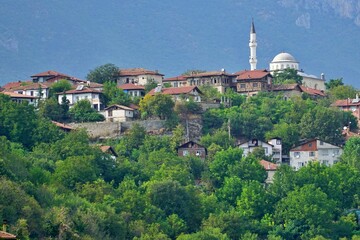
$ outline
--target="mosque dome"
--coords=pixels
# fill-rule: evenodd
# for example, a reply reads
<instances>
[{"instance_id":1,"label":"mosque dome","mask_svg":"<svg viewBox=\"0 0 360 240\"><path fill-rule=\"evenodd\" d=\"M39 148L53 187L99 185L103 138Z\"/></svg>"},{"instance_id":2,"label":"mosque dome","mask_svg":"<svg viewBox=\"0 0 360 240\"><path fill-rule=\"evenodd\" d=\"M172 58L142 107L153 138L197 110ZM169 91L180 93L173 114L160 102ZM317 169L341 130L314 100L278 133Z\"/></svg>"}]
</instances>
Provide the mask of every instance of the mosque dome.
<instances>
[{"instance_id":1,"label":"mosque dome","mask_svg":"<svg viewBox=\"0 0 360 240\"><path fill-rule=\"evenodd\" d=\"M276 55L272 61L273 62L297 62L295 58L290 54L285 52L283 52Z\"/></svg>"}]
</instances>

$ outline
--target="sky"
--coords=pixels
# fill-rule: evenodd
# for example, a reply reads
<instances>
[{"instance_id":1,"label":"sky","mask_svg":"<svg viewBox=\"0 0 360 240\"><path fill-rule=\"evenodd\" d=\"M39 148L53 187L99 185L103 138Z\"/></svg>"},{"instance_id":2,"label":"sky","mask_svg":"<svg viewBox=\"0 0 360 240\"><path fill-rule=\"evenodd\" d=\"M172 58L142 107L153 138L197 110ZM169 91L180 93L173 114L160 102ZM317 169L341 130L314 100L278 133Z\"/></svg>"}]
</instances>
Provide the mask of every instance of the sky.
<instances>
[{"instance_id":1,"label":"sky","mask_svg":"<svg viewBox=\"0 0 360 240\"><path fill-rule=\"evenodd\" d=\"M259 68L268 68L270 61L280 52L289 52L300 62L300 66L306 73L318 76L324 72L326 79L343 78L345 83L360 88L358 78L360 71L360 0L279 0L275 1L253 0L187 0L179 1L161 0L110 0L106 1L88 0L2 0L0 11L0 57L0 85L7 82L29 79L30 75L49 70L53 70L84 79L89 71L102 64L113 63L121 68L140 67L161 72L167 77L177 76L190 69L196 69L212 71L224 68L230 73L249 68L249 49L248 44L251 19L254 19L258 42L257 55Z\"/></svg>"}]
</instances>

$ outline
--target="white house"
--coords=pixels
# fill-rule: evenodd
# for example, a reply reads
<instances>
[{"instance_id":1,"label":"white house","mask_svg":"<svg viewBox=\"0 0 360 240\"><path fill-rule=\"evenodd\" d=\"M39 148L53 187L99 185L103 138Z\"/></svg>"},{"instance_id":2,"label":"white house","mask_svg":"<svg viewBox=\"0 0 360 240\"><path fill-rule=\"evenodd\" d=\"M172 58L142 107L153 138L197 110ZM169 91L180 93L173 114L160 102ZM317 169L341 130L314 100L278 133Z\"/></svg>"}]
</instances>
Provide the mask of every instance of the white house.
<instances>
[{"instance_id":1,"label":"white house","mask_svg":"<svg viewBox=\"0 0 360 240\"><path fill-rule=\"evenodd\" d=\"M246 156L250 153L254 151L254 149L258 148L260 147L264 149L266 157L267 156L272 156L273 152L273 148L274 146L270 144L257 139L253 139L239 144L238 147L242 149L243 149L243 155Z\"/></svg>"},{"instance_id":2,"label":"white house","mask_svg":"<svg viewBox=\"0 0 360 240\"><path fill-rule=\"evenodd\" d=\"M134 116L134 109L131 108L126 106L114 104L104 109L103 114L107 122L124 122L130 120L132 120Z\"/></svg>"},{"instance_id":3,"label":"white house","mask_svg":"<svg viewBox=\"0 0 360 240\"><path fill-rule=\"evenodd\" d=\"M30 81L20 82L22 81L18 82L13 82L9 83L4 86L3 87L5 92L11 92L28 96L30 96L43 99L47 99L49 95L49 84L43 83L34 83Z\"/></svg>"},{"instance_id":4,"label":"white house","mask_svg":"<svg viewBox=\"0 0 360 240\"><path fill-rule=\"evenodd\" d=\"M0 94L2 94L6 95L10 97L12 101L19 103L23 102L27 102L31 105L35 105L36 107L37 103L38 97L26 95L24 94L20 94L13 92L0 92Z\"/></svg>"},{"instance_id":5,"label":"white house","mask_svg":"<svg viewBox=\"0 0 360 240\"><path fill-rule=\"evenodd\" d=\"M272 159L277 163L281 163L282 161L282 140L279 138L274 138L267 142L273 146L273 152Z\"/></svg>"},{"instance_id":6,"label":"white house","mask_svg":"<svg viewBox=\"0 0 360 240\"><path fill-rule=\"evenodd\" d=\"M297 170L306 165L310 162L317 161L323 164L330 166L339 161L339 158L342 153L342 149L339 147L322 141L318 139L313 139L302 143L294 148L290 149L290 166Z\"/></svg>"},{"instance_id":7,"label":"white house","mask_svg":"<svg viewBox=\"0 0 360 240\"><path fill-rule=\"evenodd\" d=\"M70 107L71 107L77 102L84 99L89 100L93 108L99 111L103 109L103 104L102 104L100 96L101 96L102 92L94 89L87 88L82 85L80 85L74 90L70 90L63 93L58 93L58 101L61 105L63 96L67 97L66 98L69 102Z\"/></svg>"}]
</instances>

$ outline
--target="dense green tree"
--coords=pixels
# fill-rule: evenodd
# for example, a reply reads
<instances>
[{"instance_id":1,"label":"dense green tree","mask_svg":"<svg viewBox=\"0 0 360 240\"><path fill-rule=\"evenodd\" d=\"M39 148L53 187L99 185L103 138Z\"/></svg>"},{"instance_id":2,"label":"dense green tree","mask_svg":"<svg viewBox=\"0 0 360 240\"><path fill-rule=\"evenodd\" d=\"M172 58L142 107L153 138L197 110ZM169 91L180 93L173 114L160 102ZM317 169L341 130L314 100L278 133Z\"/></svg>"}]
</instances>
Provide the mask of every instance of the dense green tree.
<instances>
[{"instance_id":1,"label":"dense green tree","mask_svg":"<svg viewBox=\"0 0 360 240\"><path fill-rule=\"evenodd\" d=\"M344 85L343 80L343 78L338 78L340 79L331 79L327 82L325 82L326 89L328 89L329 90L339 86L343 86Z\"/></svg>"},{"instance_id":2,"label":"dense green tree","mask_svg":"<svg viewBox=\"0 0 360 240\"><path fill-rule=\"evenodd\" d=\"M344 151L341 157L342 161L343 161L350 166L354 167L360 170L360 138L356 137L351 137L346 143L344 149Z\"/></svg>"},{"instance_id":3,"label":"dense green tree","mask_svg":"<svg viewBox=\"0 0 360 240\"><path fill-rule=\"evenodd\" d=\"M206 146L204 147L209 147L213 144L215 144L223 149L227 149L235 145L235 139L231 136L229 136L229 133L225 131L219 130L212 134L213 135L208 134L202 137L200 141L202 145Z\"/></svg>"},{"instance_id":4,"label":"dense green tree","mask_svg":"<svg viewBox=\"0 0 360 240\"><path fill-rule=\"evenodd\" d=\"M44 117L56 121L62 121L64 115L63 108L58 102L55 98L49 98L39 104L39 114Z\"/></svg>"},{"instance_id":5,"label":"dense green tree","mask_svg":"<svg viewBox=\"0 0 360 240\"><path fill-rule=\"evenodd\" d=\"M221 95L217 89L210 85L202 85L198 87L200 88L199 89L202 93L201 98L202 96L202 101L212 101L216 99L220 99Z\"/></svg>"},{"instance_id":6,"label":"dense green tree","mask_svg":"<svg viewBox=\"0 0 360 240\"><path fill-rule=\"evenodd\" d=\"M52 84L50 88L50 95L54 95L56 93L61 93L66 91L71 90L72 86L70 82L69 81L65 79L62 79Z\"/></svg>"},{"instance_id":7,"label":"dense green tree","mask_svg":"<svg viewBox=\"0 0 360 240\"><path fill-rule=\"evenodd\" d=\"M131 100L128 94L127 94L121 89L117 87L117 83L112 81L108 81L104 83L103 88L104 101L105 105L109 105L116 104L128 106L130 104Z\"/></svg>"},{"instance_id":8,"label":"dense green tree","mask_svg":"<svg viewBox=\"0 0 360 240\"><path fill-rule=\"evenodd\" d=\"M284 84L295 83L302 84L302 82L303 78L299 75L298 74L296 69L289 68L285 68L287 69L276 71L275 71L273 80L273 84Z\"/></svg>"},{"instance_id":9,"label":"dense green tree","mask_svg":"<svg viewBox=\"0 0 360 240\"><path fill-rule=\"evenodd\" d=\"M92 108L91 104L88 100L84 99L75 103L75 105L71 108L69 112L72 119L77 122L89 122L102 121L106 118L105 117L99 113L93 108Z\"/></svg>"},{"instance_id":10,"label":"dense green tree","mask_svg":"<svg viewBox=\"0 0 360 240\"><path fill-rule=\"evenodd\" d=\"M97 67L89 72L86 77L87 80L90 81L100 83L104 83L108 81L115 82L117 82L117 80L119 76L119 69L116 65L109 63Z\"/></svg>"},{"instance_id":11,"label":"dense green tree","mask_svg":"<svg viewBox=\"0 0 360 240\"><path fill-rule=\"evenodd\" d=\"M158 117L161 119L171 119L174 114L174 102L171 97L170 95L160 94L155 94L154 96L148 95L145 96L140 102L140 110L143 117L152 117L150 116Z\"/></svg>"},{"instance_id":12,"label":"dense green tree","mask_svg":"<svg viewBox=\"0 0 360 240\"><path fill-rule=\"evenodd\" d=\"M331 232L330 231L335 212L335 202L329 198L323 191L310 184L309 185L305 185L301 188L298 188L291 192L284 198L277 203L275 214L275 218L276 222L284 225L285 229L292 226L297 228L292 237L290 238L307 237L314 237L318 235L330 236Z\"/></svg>"},{"instance_id":13,"label":"dense green tree","mask_svg":"<svg viewBox=\"0 0 360 240\"><path fill-rule=\"evenodd\" d=\"M150 91L158 86L158 82L157 82L153 79L148 79L147 83L144 85L145 89L145 93L151 92Z\"/></svg>"},{"instance_id":14,"label":"dense green tree","mask_svg":"<svg viewBox=\"0 0 360 240\"><path fill-rule=\"evenodd\" d=\"M349 98L352 99L356 97L357 91L353 86L347 85L340 85L335 87L334 87L329 90L329 94L332 100L333 99L335 100L340 99L345 99Z\"/></svg>"}]
</instances>

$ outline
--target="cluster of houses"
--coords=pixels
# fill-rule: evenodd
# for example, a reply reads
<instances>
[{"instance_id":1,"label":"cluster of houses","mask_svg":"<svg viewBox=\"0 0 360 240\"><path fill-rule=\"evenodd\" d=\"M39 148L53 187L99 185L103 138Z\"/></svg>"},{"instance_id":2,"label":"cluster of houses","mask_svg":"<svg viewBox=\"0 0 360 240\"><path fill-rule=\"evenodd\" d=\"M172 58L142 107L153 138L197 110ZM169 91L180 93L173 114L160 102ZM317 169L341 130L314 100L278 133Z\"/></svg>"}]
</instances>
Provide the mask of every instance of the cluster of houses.
<instances>
[{"instance_id":1,"label":"cluster of houses","mask_svg":"<svg viewBox=\"0 0 360 240\"><path fill-rule=\"evenodd\" d=\"M202 93L197 86L210 85L214 87L220 92L225 92L229 87L238 93L253 96L262 91L281 92L285 100L294 96L299 96L305 93L315 98L326 96L324 91L297 84L272 85L272 74L266 70L244 70L230 75L224 70L216 72L190 73L191 75L166 78L161 73L141 68L120 70L117 85L121 89L132 98L145 96L145 85L151 81L158 83L157 87L148 92L149 95L162 94L171 95L175 102L191 98L197 102L201 102ZM34 105L41 99L48 99L51 85L61 80L67 80L72 86L71 90L56 94L60 104L64 96L69 102L71 108L78 100L87 99L95 109L102 113L108 122L120 122L132 120L139 106L134 105L128 106L118 105L104 106L101 95L103 88L102 84L87 81L54 71L47 71L30 76L32 80L7 83L0 88L1 93L9 96L16 102L26 101ZM315 160L327 165L332 165L337 161L342 151L340 147L314 139L300 144L291 150L288 156L283 157L281 139L272 139L268 142L254 139L239 143L238 147L242 149L245 156L258 147L263 148L266 156L270 156L275 163L287 162L296 170ZM180 156L193 155L205 158L207 153L206 149L197 143L191 141L179 146L178 151ZM360 100L358 96L354 99L338 100L332 105L346 111L351 111L355 117L360 118ZM275 167L268 162L269 171L273 171Z\"/></svg>"}]
</instances>

